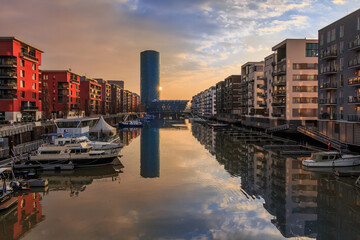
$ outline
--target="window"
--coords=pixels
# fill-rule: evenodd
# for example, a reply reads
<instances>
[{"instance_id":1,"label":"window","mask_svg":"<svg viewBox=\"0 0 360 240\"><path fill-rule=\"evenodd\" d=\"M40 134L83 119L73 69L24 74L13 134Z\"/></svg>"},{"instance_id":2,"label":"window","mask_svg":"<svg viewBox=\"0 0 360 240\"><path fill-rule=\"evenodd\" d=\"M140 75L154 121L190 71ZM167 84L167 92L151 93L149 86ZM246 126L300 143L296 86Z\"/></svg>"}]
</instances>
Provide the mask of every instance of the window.
<instances>
[{"instance_id":1,"label":"window","mask_svg":"<svg viewBox=\"0 0 360 240\"><path fill-rule=\"evenodd\" d=\"M25 81L20 81L20 86L21 88L25 88Z\"/></svg>"},{"instance_id":2,"label":"window","mask_svg":"<svg viewBox=\"0 0 360 240\"><path fill-rule=\"evenodd\" d=\"M335 28L331 30L331 41L335 41L336 37L336 29Z\"/></svg>"},{"instance_id":3,"label":"window","mask_svg":"<svg viewBox=\"0 0 360 240\"><path fill-rule=\"evenodd\" d=\"M317 69L318 67L317 63L294 63L293 65L293 69Z\"/></svg>"},{"instance_id":4,"label":"window","mask_svg":"<svg viewBox=\"0 0 360 240\"><path fill-rule=\"evenodd\" d=\"M340 66L340 70L341 72L344 68L344 58L340 58L339 64Z\"/></svg>"},{"instance_id":5,"label":"window","mask_svg":"<svg viewBox=\"0 0 360 240\"><path fill-rule=\"evenodd\" d=\"M293 86L293 92L317 92L318 90L317 91L317 86Z\"/></svg>"},{"instance_id":6,"label":"window","mask_svg":"<svg viewBox=\"0 0 360 240\"><path fill-rule=\"evenodd\" d=\"M32 64L32 70L36 70L36 64Z\"/></svg>"},{"instance_id":7,"label":"window","mask_svg":"<svg viewBox=\"0 0 360 240\"><path fill-rule=\"evenodd\" d=\"M36 99L36 93L32 93L32 98L35 99Z\"/></svg>"},{"instance_id":8,"label":"window","mask_svg":"<svg viewBox=\"0 0 360 240\"><path fill-rule=\"evenodd\" d=\"M320 46L322 46L324 42L324 36L322 33L320 36Z\"/></svg>"},{"instance_id":9,"label":"window","mask_svg":"<svg viewBox=\"0 0 360 240\"><path fill-rule=\"evenodd\" d=\"M344 41L340 41L339 53L342 54L344 53Z\"/></svg>"},{"instance_id":10,"label":"window","mask_svg":"<svg viewBox=\"0 0 360 240\"><path fill-rule=\"evenodd\" d=\"M25 61L24 60L20 60L20 66L23 67L25 66Z\"/></svg>"},{"instance_id":11,"label":"window","mask_svg":"<svg viewBox=\"0 0 360 240\"><path fill-rule=\"evenodd\" d=\"M35 90L36 90L36 83L32 83L32 89Z\"/></svg>"},{"instance_id":12,"label":"window","mask_svg":"<svg viewBox=\"0 0 360 240\"><path fill-rule=\"evenodd\" d=\"M360 16L358 16L357 19L357 30L360 30Z\"/></svg>"},{"instance_id":13,"label":"window","mask_svg":"<svg viewBox=\"0 0 360 240\"><path fill-rule=\"evenodd\" d=\"M20 70L20 75L21 77L25 77L25 71L24 70Z\"/></svg>"},{"instance_id":14,"label":"window","mask_svg":"<svg viewBox=\"0 0 360 240\"><path fill-rule=\"evenodd\" d=\"M304 74L294 74L293 77L293 81L317 81L318 79L318 78L317 74L312 75Z\"/></svg>"},{"instance_id":15,"label":"window","mask_svg":"<svg viewBox=\"0 0 360 240\"><path fill-rule=\"evenodd\" d=\"M293 103L318 103L318 98L316 97L294 97L293 99Z\"/></svg>"},{"instance_id":16,"label":"window","mask_svg":"<svg viewBox=\"0 0 360 240\"><path fill-rule=\"evenodd\" d=\"M293 109L293 117L316 117L317 115L318 109L306 109L302 108L300 109Z\"/></svg>"},{"instance_id":17,"label":"window","mask_svg":"<svg viewBox=\"0 0 360 240\"><path fill-rule=\"evenodd\" d=\"M343 87L344 85L344 77L342 73L340 76L340 87Z\"/></svg>"},{"instance_id":18,"label":"window","mask_svg":"<svg viewBox=\"0 0 360 240\"><path fill-rule=\"evenodd\" d=\"M317 57L318 55L318 44L316 43L306 43L306 57Z\"/></svg>"},{"instance_id":19,"label":"window","mask_svg":"<svg viewBox=\"0 0 360 240\"><path fill-rule=\"evenodd\" d=\"M328 31L327 34L327 43L329 43L331 39L331 31Z\"/></svg>"},{"instance_id":20,"label":"window","mask_svg":"<svg viewBox=\"0 0 360 240\"><path fill-rule=\"evenodd\" d=\"M344 24L341 24L340 27L339 36L340 38L344 37Z\"/></svg>"},{"instance_id":21,"label":"window","mask_svg":"<svg viewBox=\"0 0 360 240\"><path fill-rule=\"evenodd\" d=\"M32 76L32 80L36 80L36 73L33 73Z\"/></svg>"},{"instance_id":22,"label":"window","mask_svg":"<svg viewBox=\"0 0 360 240\"><path fill-rule=\"evenodd\" d=\"M24 91L20 91L20 96L21 98L25 98L25 92Z\"/></svg>"}]
</instances>

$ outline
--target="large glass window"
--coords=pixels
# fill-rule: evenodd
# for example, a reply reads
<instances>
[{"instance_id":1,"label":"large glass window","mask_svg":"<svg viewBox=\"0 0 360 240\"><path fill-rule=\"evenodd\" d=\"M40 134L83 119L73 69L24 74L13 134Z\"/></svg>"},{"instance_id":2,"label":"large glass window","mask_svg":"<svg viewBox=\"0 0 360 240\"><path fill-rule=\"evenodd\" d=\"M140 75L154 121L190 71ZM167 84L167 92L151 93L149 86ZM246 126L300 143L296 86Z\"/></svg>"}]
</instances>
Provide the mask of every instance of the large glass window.
<instances>
[{"instance_id":1,"label":"large glass window","mask_svg":"<svg viewBox=\"0 0 360 240\"><path fill-rule=\"evenodd\" d=\"M318 55L318 44L316 43L306 43L306 57L317 57Z\"/></svg>"},{"instance_id":2,"label":"large glass window","mask_svg":"<svg viewBox=\"0 0 360 240\"><path fill-rule=\"evenodd\" d=\"M344 37L344 24L341 24L340 27L339 36L340 38Z\"/></svg>"}]
</instances>

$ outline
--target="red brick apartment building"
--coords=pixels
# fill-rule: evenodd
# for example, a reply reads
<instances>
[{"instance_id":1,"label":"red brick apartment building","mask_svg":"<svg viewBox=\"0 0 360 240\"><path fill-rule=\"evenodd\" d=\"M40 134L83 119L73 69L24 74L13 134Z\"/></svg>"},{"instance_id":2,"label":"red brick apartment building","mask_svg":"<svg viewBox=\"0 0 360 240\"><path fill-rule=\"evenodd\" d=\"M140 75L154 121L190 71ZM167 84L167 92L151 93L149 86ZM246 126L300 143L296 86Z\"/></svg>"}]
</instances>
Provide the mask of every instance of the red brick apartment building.
<instances>
[{"instance_id":1,"label":"red brick apartment building","mask_svg":"<svg viewBox=\"0 0 360 240\"><path fill-rule=\"evenodd\" d=\"M80 92L81 106L83 107L86 116L101 114L102 110L101 109L101 100L102 88L101 84L98 83L97 80L89 78L88 78L84 76L82 78L81 76L80 87Z\"/></svg>"},{"instance_id":2,"label":"red brick apartment building","mask_svg":"<svg viewBox=\"0 0 360 240\"><path fill-rule=\"evenodd\" d=\"M40 119L42 116L41 96L39 96L39 67L41 64L41 55L43 51L14 37L0 37L0 120L5 120L17 122L21 121L36 120Z\"/></svg>"},{"instance_id":3,"label":"red brick apartment building","mask_svg":"<svg viewBox=\"0 0 360 240\"><path fill-rule=\"evenodd\" d=\"M41 74L41 78L43 82L43 87L42 91L43 95L42 99L43 109L43 113L44 117L50 118L51 115L55 117L80 117L84 115L84 111L81 109L80 94L80 75L79 75L68 70L43 70Z\"/></svg>"}]
</instances>

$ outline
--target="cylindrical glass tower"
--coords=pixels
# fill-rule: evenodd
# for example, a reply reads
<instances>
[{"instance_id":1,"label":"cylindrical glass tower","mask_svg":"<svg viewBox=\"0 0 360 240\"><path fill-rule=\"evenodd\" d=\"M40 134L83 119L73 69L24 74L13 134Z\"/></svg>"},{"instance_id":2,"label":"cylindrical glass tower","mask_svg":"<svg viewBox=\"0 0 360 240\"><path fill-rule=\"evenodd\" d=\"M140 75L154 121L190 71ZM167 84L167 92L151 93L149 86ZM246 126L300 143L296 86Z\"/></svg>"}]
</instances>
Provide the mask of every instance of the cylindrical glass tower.
<instances>
[{"instance_id":1,"label":"cylindrical glass tower","mask_svg":"<svg viewBox=\"0 0 360 240\"><path fill-rule=\"evenodd\" d=\"M160 71L160 61L159 52L152 50L148 50L141 52L141 76L140 83L141 103L147 111L150 104L154 99L158 100L160 96L159 95L160 79L159 75Z\"/></svg>"}]
</instances>

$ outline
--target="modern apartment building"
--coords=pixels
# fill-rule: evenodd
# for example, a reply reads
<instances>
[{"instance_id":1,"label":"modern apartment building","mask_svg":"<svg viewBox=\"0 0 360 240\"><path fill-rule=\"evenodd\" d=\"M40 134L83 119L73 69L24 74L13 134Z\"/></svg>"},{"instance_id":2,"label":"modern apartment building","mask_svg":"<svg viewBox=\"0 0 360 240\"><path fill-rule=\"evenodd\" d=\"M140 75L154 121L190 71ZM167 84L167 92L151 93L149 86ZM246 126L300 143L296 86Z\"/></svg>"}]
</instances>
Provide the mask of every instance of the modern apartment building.
<instances>
[{"instance_id":1,"label":"modern apartment building","mask_svg":"<svg viewBox=\"0 0 360 240\"><path fill-rule=\"evenodd\" d=\"M240 103L241 91L240 85L241 83L241 75L231 75L224 80L216 84L216 102L215 106L216 112L216 119L224 121L235 122L239 119L241 110L240 108L241 102Z\"/></svg>"},{"instance_id":2,"label":"modern apartment building","mask_svg":"<svg viewBox=\"0 0 360 240\"><path fill-rule=\"evenodd\" d=\"M318 127L320 132L328 136L339 140L348 144L360 145L360 9L319 30L318 34L319 40L319 116Z\"/></svg>"},{"instance_id":3,"label":"modern apartment building","mask_svg":"<svg viewBox=\"0 0 360 240\"><path fill-rule=\"evenodd\" d=\"M119 85L115 84L111 84L111 107L110 109L112 114L122 113L122 92L124 91Z\"/></svg>"},{"instance_id":4,"label":"modern apartment building","mask_svg":"<svg viewBox=\"0 0 360 240\"><path fill-rule=\"evenodd\" d=\"M215 101L216 103L216 86L213 86L199 93L192 98L192 113L198 116L200 116L210 118L215 116L216 112Z\"/></svg>"},{"instance_id":5,"label":"modern apartment building","mask_svg":"<svg viewBox=\"0 0 360 240\"><path fill-rule=\"evenodd\" d=\"M264 100L265 93L264 84L265 86L264 79L264 62L263 61L259 62L249 62L242 65L241 70L242 79L241 83L242 89L246 89L248 91L242 91L242 95L241 100L243 103L244 99L247 103L244 107L247 109L242 111L243 114L248 115L259 115L263 116L267 111L267 106L265 98Z\"/></svg>"},{"instance_id":6,"label":"modern apartment building","mask_svg":"<svg viewBox=\"0 0 360 240\"><path fill-rule=\"evenodd\" d=\"M41 70L41 79L43 84L42 93L42 101L44 116L48 117L50 112L54 117L66 117L83 116L83 111L80 104L80 75L79 75L68 70Z\"/></svg>"},{"instance_id":7,"label":"modern apartment building","mask_svg":"<svg viewBox=\"0 0 360 240\"><path fill-rule=\"evenodd\" d=\"M101 106L102 114L107 115L105 114L110 114L111 110L110 111L111 99L111 85L108 81L101 78L96 78L96 79L101 86Z\"/></svg>"},{"instance_id":8,"label":"modern apartment building","mask_svg":"<svg viewBox=\"0 0 360 240\"><path fill-rule=\"evenodd\" d=\"M314 125L317 119L318 85L317 77L318 67L317 59L318 51L318 40L314 39L286 39L273 47L274 55L272 78L269 78L268 85L268 100L271 124L273 126L278 126L284 124L292 124L293 126L302 125ZM270 62L272 57L266 59ZM272 68L267 67L267 71ZM269 76L269 70L266 75Z\"/></svg>"},{"instance_id":9,"label":"modern apartment building","mask_svg":"<svg viewBox=\"0 0 360 240\"><path fill-rule=\"evenodd\" d=\"M102 88L101 84L98 83L97 80L89 78L83 76L81 77L80 86L80 92L81 106L83 106L85 113L86 117L94 114L100 114L101 112L101 100Z\"/></svg>"},{"instance_id":10,"label":"modern apartment building","mask_svg":"<svg viewBox=\"0 0 360 240\"><path fill-rule=\"evenodd\" d=\"M118 86L123 89L124 89L124 81L120 80L108 80L106 81L110 84L113 84Z\"/></svg>"},{"instance_id":11,"label":"modern apartment building","mask_svg":"<svg viewBox=\"0 0 360 240\"><path fill-rule=\"evenodd\" d=\"M14 37L0 37L0 120L17 121L37 120L42 117L41 98L39 92L39 67L41 64L41 56L43 51L29 44Z\"/></svg>"}]
</instances>

